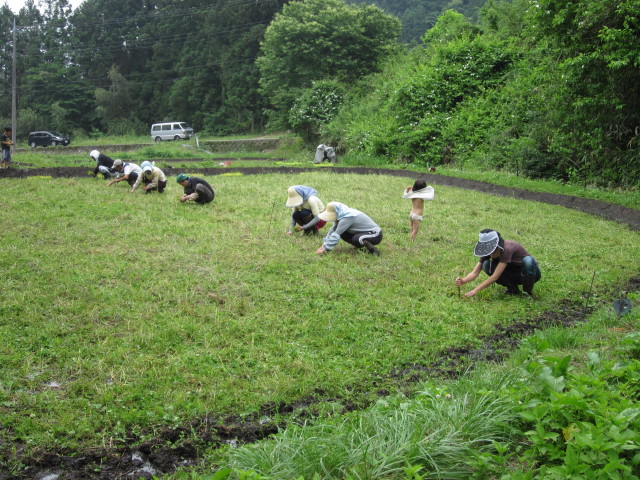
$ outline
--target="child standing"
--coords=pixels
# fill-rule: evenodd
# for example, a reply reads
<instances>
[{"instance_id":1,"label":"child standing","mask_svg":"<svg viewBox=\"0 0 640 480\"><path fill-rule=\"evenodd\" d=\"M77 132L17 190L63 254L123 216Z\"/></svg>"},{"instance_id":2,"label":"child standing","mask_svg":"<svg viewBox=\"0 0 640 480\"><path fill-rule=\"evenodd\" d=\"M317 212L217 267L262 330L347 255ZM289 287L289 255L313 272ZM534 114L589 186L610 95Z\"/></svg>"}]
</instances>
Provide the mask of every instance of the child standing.
<instances>
[{"instance_id":1,"label":"child standing","mask_svg":"<svg viewBox=\"0 0 640 480\"><path fill-rule=\"evenodd\" d=\"M1 142L2 146L2 153L1 168L9 168L11 161L11 146L13 145L12 136L12 127L5 127L4 132L2 136Z\"/></svg>"},{"instance_id":2,"label":"child standing","mask_svg":"<svg viewBox=\"0 0 640 480\"><path fill-rule=\"evenodd\" d=\"M433 200L434 196L434 190L431 186L427 186L425 180L421 179L415 181L414 186L408 186L405 190L403 197L405 199L412 199L412 210L410 214L410 221L411 227L410 238L414 242L417 235L423 218L424 200Z\"/></svg>"}]
</instances>

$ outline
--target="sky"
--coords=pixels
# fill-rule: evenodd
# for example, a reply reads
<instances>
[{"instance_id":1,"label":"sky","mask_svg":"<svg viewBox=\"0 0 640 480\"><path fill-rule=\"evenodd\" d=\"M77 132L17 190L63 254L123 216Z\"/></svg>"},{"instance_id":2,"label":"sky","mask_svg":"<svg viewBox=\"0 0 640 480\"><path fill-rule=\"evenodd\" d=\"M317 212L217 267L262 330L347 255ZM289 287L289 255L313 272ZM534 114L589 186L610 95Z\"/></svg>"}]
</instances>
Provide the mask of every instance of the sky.
<instances>
[{"instance_id":1,"label":"sky","mask_svg":"<svg viewBox=\"0 0 640 480\"><path fill-rule=\"evenodd\" d=\"M7 4L14 13L18 13L20 9L25 4L25 0L0 0L0 5ZM70 0L69 2L74 9L81 4L83 0ZM35 3L37 4L37 0Z\"/></svg>"}]
</instances>

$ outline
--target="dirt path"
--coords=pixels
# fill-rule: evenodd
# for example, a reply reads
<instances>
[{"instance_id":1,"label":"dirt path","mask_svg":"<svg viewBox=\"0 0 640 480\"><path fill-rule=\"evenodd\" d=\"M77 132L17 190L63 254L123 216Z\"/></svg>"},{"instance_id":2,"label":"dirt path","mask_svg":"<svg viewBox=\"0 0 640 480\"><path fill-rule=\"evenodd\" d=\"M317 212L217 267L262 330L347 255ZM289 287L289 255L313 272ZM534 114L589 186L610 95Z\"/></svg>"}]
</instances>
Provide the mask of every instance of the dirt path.
<instances>
[{"instance_id":1,"label":"dirt path","mask_svg":"<svg viewBox=\"0 0 640 480\"><path fill-rule=\"evenodd\" d=\"M265 422L264 418L289 414L302 406L312 412L317 402L331 400L321 393L314 397L301 398L290 404L264 404L258 414L248 417L236 416L221 418L207 416L178 427L168 428L152 439L139 444L139 439L134 436L128 438L126 447L111 449L98 448L81 452L43 452L16 475L0 468L0 480L48 479L53 480L111 480L152 477L174 472L178 468L198 465L199 451L233 443L250 443L266 437L287 425ZM492 333L480 339L477 344L457 347L443 352L438 359L428 364L401 365L384 376L394 382L400 390L410 391L415 383L428 378L441 377L456 377L477 362L502 360L519 345L521 339L539 329L547 328L553 325L570 326L584 321L590 312L582 302L565 302L533 319L516 319L509 325L494 325ZM439 175L423 174L428 183L478 191L490 194L558 205L623 223L636 230L640 230L640 211L617 205L583 198L536 192L494 185L489 183ZM44 168L28 170L0 170L0 178L22 178L30 176L71 177L86 177L88 169L84 167ZM318 172L318 168L189 168L190 173L210 175L238 172L248 175L272 173L293 174L308 171ZM393 176L415 178L415 172L357 167L339 167L331 170L343 173ZM637 291L640 287L640 278L634 277L625 286L616 286L617 290ZM0 442L0 454L11 455L23 448L19 445L4 445ZM360 405L345 406L345 410L364 407ZM171 167L165 167L165 174L175 173ZM376 398L368 398L364 402L375 402ZM342 399L333 399L343 404Z\"/></svg>"}]
</instances>

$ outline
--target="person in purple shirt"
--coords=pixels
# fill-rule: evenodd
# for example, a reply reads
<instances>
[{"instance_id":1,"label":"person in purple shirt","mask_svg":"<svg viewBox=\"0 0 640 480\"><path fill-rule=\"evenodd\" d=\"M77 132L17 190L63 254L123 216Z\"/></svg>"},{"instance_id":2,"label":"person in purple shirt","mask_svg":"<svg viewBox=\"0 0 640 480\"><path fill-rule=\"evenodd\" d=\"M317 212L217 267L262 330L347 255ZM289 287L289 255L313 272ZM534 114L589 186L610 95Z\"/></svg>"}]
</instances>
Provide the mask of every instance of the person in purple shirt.
<instances>
[{"instance_id":1,"label":"person in purple shirt","mask_svg":"<svg viewBox=\"0 0 640 480\"><path fill-rule=\"evenodd\" d=\"M497 231L490 229L483 229L479 235L479 240L474 249L474 255L480 258L474 269L463 278L456 278L456 286L459 287L476 279L482 270L490 277L465 294L465 297L472 297L480 291L495 283L506 287L505 294L520 295L519 285L522 285L524 292L533 297L533 285L541 279L541 273L537 262L519 243L503 239Z\"/></svg>"}]
</instances>

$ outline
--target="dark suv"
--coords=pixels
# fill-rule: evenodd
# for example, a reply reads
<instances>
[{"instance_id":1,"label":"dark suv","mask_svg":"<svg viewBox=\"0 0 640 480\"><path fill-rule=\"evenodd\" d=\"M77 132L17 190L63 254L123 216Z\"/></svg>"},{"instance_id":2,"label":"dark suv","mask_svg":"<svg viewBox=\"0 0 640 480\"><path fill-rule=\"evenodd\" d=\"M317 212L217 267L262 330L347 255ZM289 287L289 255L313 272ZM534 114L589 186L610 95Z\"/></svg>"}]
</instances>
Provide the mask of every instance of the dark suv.
<instances>
[{"instance_id":1,"label":"dark suv","mask_svg":"<svg viewBox=\"0 0 640 480\"><path fill-rule=\"evenodd\" d=\"M38 131L29 133L28 142L29 146L33 148L37 146L54 146L61 145L65 146L69 145L70 141L68 137L64 136L59 133L52 131Z\"/></svg>"}]
</instances>

